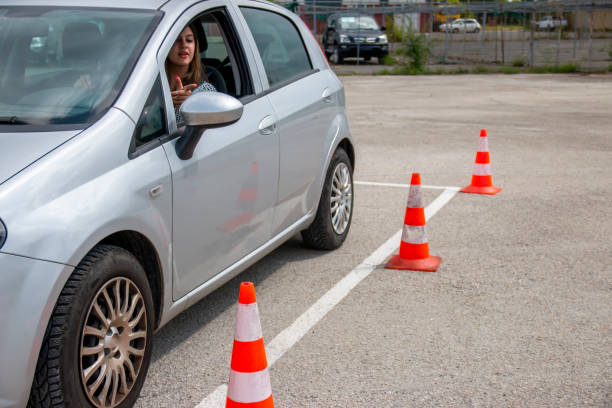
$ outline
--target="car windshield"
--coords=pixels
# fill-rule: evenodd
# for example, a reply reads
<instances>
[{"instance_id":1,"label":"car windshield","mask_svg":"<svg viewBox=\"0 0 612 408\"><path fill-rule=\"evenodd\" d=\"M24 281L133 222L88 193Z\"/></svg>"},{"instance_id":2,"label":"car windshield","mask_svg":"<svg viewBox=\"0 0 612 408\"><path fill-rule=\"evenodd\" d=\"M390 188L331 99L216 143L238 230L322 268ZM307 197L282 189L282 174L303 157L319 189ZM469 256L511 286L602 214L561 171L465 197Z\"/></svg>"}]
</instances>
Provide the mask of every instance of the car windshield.
<instances>
[{"instance_id":1,"label":"car windshield","mask_svg":"<svg viewBox=\"0 0 612 408\"><path fill-rule=\"evenodd\" d=\"M18 7L0 8L0 101L0 125L58 125L81 128L92 121L109 108L116 98L158 18L158 12L109 9Z\"/></svg>"},{"instance_id":2,"label":"car windshield","mask_svg":"<svg viewBox=\"0 0 612 408\"><path fill-rule=\"evenodd\" d=\"M343 29L348 30L379 30L378 24L376 22L372 17L368 16L346 16L339 19L339 24Z\"/></svg>"}]
</instances>

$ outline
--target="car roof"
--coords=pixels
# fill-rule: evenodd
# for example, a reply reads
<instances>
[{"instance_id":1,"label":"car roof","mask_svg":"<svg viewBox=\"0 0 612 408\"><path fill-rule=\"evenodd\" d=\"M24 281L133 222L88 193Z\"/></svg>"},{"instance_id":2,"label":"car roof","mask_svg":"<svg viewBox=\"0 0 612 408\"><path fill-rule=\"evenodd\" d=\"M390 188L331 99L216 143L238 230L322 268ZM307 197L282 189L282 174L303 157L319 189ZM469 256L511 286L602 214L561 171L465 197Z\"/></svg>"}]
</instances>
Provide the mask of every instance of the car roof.
<instances>
[{"instance_id":1,"label":"car roof","mask_svg":"<svg viewBox=\"0 0 612 408\"><path fill-rule=\"evenodd\" d=\"M0 0L0 6L46 6L69 7L73 7L118 8L145 9L154 10L158 9L168 2L168 0L132 0L128 2L124 0L108 0L93 2L90 0Z\"/></svg>"}]
</instances>

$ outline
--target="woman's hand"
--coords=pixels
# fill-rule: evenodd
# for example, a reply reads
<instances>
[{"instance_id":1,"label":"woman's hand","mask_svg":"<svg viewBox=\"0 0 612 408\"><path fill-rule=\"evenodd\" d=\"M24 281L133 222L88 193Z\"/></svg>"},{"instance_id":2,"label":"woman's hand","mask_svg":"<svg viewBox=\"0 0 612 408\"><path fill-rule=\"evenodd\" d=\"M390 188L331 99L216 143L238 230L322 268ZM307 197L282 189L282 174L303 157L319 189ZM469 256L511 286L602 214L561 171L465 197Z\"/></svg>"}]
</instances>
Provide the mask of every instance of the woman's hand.
<instances>
[{"instance_id":1,"label":"woman's hand","mask_svg":"<svg viewBox=\"0 0 612 408\"><path fill-rule=\"evenodd\" d=\"M191 84L183 86L182 82L179 76L177 75L175 83L175 88L171 92L173 104L176 107L180 106L192 93L192 91L199 85L195 84Z\"/></svg>"}]
</instances>

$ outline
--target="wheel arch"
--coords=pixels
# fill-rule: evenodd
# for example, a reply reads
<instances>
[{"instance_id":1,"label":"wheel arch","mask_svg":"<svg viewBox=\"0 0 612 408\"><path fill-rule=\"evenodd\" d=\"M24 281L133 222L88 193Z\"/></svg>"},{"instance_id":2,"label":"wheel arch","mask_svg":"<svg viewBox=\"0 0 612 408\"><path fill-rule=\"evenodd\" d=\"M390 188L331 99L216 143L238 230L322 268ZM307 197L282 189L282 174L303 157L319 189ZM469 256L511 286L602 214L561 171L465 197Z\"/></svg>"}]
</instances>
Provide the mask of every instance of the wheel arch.
<instances>
[{"instance_id":1,"label":"wheel arch","mask_svg":"<svg viewBox=\"0 0 612 408\"><path fill-rule=\"evenodd\" d=\"M355 166L355 154L354 147L350 140L347 138L343 138L340 142L336 148L341 148L346 151L351 163L351 166L354 172Z\"/></svg>"},{"instance_id":2,"label":"wheel arch","mask_svg":"<svg viewBox=\"0 0 612 408\"><path fill-rule=\"evenodd\" d=\"M112 234L101 240L97 245L113 245L124 249L136 257L144 269L152 292L155 315L155 328L159 327L161 319L163 302L164 284L161 263L157 252L154 246L149 239L139 232L128 230L124 230Z\"/></svg>"}]
</instances>

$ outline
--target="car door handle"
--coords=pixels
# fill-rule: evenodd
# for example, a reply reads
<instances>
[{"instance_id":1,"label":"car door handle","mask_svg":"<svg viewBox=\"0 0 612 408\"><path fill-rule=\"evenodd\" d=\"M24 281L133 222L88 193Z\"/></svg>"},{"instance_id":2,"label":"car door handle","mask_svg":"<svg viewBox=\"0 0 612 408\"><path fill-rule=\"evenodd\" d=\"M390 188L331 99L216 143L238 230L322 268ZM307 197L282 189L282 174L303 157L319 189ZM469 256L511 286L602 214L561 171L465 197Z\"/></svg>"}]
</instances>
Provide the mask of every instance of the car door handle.
<instances>
[{"instance_id":1,"label":"car door handle","mask_svg":"<svg viewBox=\"0 0 612 408\"><path fill-rule=\"evenodd\" d=\"M270 114L262 119L258 127L259 131L260 134L264 135L268 135L274 133L276 129L276 123L274 119Z\"/></svg>"},{"instance_id":2,"label":"car door handle","mask_svg":"<svg viewBox=\"0 0 612 408\"><path fill-rule=\"evenodd\" d=\"M326 103L331 103L332 101L332 93L329 88L325 88L323 91L322 96L322 100Z\"/></svg>"}]
</instances>

